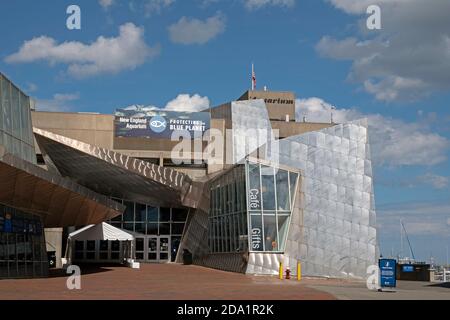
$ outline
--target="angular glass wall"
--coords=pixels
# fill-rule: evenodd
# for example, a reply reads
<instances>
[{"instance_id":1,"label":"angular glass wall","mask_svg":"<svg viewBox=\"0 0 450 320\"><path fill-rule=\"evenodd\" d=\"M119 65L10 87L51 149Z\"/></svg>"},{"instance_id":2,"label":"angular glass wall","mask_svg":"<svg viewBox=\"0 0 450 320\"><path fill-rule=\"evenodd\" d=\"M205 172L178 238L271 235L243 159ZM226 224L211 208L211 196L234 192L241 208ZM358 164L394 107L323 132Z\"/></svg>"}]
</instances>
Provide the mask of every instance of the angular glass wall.
<instances>
[{"instance_id":1,"label":"angular glass wall","mask_svg":"<svg viewBox=\"0 0 450 320\"><path fill-rule=\"evenodd\" d=\"M235 167L228 172L212 182L210 192L209 237L209 244L210 252L215 253L222 253L243 252L248 250L248 242L247 233L248 235L247 221L245 177L245 168L243 164Z\"/></svg>"},{"instance_id":2,"label":"angular glass wall","mask_svg":"<svg viewBox=\"0 0 450 320\"><path fill-rule=\"evenodd\" d=\"M284 250L297 182L299 177L298 173L254 162L248 162L244 165L238 165L216 180L212 182L210 194L209 235L209 245L211 253L226 253L247 251L254 252L283 252Z\"/></svg>"},{"instance_id":3,"label":"angular glass wall","mask_svg":"<svg viewBox=\"0 0 450 320\"><path fill-rule=\"evenodd\" d=\"M159 208L140 203L113 198L111 199L127 206L124 214L116 217L108 222L115 227L145 235L172 235L181 238L189 210L181 208Z\"/></svg>"},{"instance_id":4,"label":"angular glass wall","mask_svg":"<svg viewBox=\"0 0 450 320\"><path fill-rule=\"evenodd\" d=\"M34 146L34 140L32 130L30 104L30 99L4 76L0 72L0 145L3 145L8 152L20 158L36 164Z\"/></svg>"},{"instance_id":5,"label":"angular glass wall","mask_svg":"<svg viewBox=\"0 0 450 320\"><path fill-rule=\"evenodd\" d=\"M291 214L294 203L299 174L294 172L283 169L252 162L247 162L246 166L247 178L247 189L249 222L249 232L250 252L263 252L280 253L284 251Z\"/></svg>"},{"instance_id":6,"label":"angular glass wall","mask_svg":"<svg viewBox=\"0 0 450 320\"><path fill-rule=\"evenodd\" d=\"M0 204L0 278L8 278L43 277L48 274L48 263L42 224L40 217L25 213L17 209L6 206Z\"/></svg>"}]
</instances>

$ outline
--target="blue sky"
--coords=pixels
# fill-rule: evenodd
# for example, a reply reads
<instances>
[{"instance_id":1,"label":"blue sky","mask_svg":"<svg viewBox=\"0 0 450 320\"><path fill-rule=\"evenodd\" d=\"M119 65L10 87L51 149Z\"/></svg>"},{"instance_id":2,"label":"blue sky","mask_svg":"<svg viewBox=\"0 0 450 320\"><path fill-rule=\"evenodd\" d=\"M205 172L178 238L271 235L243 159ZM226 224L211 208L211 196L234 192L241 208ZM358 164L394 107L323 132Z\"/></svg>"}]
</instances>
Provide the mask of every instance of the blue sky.
<instances>
[{"instance_id":1,"label":"blue sky","mask_svg":"<svg viewBox=\"0 0 450 320\"><path fill-rule=\"evenodd\" d=\"M155 105L163 108L169 103L194 110L209 105L213 106L239 97L250 85L250 63L255 63L258 86L268 85L269 89L294 91L297 96L298 115L312 121L328 121L331 105L336 107L336 121L345 121L365 116L369 118L373 148L376 199L380 229L379 237L382 253L399 252L399 218L403 219L418 257L427 260L431 254L440 262L446 262L446 246L450 245L450 166L448 161L450 141L450 23L447 15L450 5L447 0L435 0L432 7L419 0L226 0L133 0L35 1L17 0L0 3L0 70L38 101L38 109L58 111L89 111L111 113L117 108L135 104ZM365 29L366 7L375 3L381 6L382 30ZM72 3L81 7L81 30L67 30L66 25L66 9Z\"/></svg>"}]
</instances>

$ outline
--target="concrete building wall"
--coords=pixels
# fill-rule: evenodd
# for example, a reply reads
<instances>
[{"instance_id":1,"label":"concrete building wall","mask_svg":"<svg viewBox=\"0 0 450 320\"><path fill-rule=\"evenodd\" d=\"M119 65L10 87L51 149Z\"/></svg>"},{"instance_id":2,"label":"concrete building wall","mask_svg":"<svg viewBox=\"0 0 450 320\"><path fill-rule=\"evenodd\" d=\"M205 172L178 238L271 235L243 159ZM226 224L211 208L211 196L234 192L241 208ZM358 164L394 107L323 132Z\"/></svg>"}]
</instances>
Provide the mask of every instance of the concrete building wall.
<instances>
[{"instance_id":1,"label":"concrete building wall","mask_svg":"<svg viewBox=\"0 0 450 320\"><path fill-rule=\"evenodd\" d=\"M294 93L290 92L266 91L256 91L248 91L243 94L238 100L247 100L262 99L265 101L269 115L269 120L281 120L286 121L286 120L294 122L295 120L295 97Z\"/></svg>"},{"instance_id":2,"label":"concrete building wall","mask_svg":"<svg viewBox=\"0 0 450 320\"><path fill-rule=\"evenodd\" d=\"M172 159L172 149L180 142L161 139L114 138L114 116L101 114L79 113L41 112L33 111L32 116L33 126L39 128L64 136L103 148L121 153L128 156L144 159L155 160L157 164L164 166L165 160ZM184 166L171 166L187 174L192 177L199 177L204 176L208 173L216 172L223 168L223 164L212 164L208 169L199 167L191 168ZM197 142L191 143L191 148L190 159L195 160L202 160L203 153L209 142ZM216 129L223 133L225 132L225 120L221 119L211 119L211 129ZM193 143L200 144L200 152L194 152L196 150ZM36 154L40 153L39 147L36 143Z\"/></svg>"}]
</instances>

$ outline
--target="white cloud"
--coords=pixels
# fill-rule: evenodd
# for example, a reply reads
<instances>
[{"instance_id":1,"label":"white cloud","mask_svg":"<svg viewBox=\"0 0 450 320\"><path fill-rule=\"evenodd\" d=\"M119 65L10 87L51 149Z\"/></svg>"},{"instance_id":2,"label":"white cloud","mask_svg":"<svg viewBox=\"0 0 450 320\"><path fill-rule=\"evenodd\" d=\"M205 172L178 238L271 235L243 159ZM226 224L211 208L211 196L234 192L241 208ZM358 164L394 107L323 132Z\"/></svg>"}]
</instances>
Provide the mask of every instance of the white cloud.
<instances>
[{"instance_id":1,"label":"white cloud","mask_svg":"<svg viewBox=\"0 0 450 320\"><path fill-rule=\"evenodd\" d=\"M172 42L186 45L191 44L203 44L209 41L225 31L226 25L226 18L220 13L203 21L193 18L182 17L178 22L168 27L170 38Z\"/></svg>"},{"instance_id":2,"label":"white cloud","mask_svg":"<svg viewBox=\"0 0 450 320\"><path fill-rule=\"evenodd\" d=\"M221 0L198 0L196 1L200 2L200 6L201 8L205 8L213 4L215 4L219 2Z\"/></svg>"},{"instance_id":3,"label":"white cloud","mask_svg":"<svg viewBox=\"0 0 450 320\"><path fill-rule=\"evenodd\" d=\"M361 84L366 91L382 101L414 101L437 91L445 91L450 89L450 20L447 15L450 10L450 2L446 0L434 0L432 5L422 0L327 0L337 8L347 13L357 15L360 20L357 35L343 39L337 39L327 36L323 37L317 44L316 49L322 56L334 59L351 61L352 65L349 75L350 80ZM368 6L377 3L381 8L382 30L370 31L366 29L366 10Z\"/></svg>"},{"instance_id":4,"label":"white cloud","mask_svg":"<svg viewBox=\"0 0 450 320\"><path fill-rule=\"evenodd\" d=\"M428 174L423 175L418 178L418 180L424 183L431 185L433 188L438 189L444 189L448 187L449 185L449 178L447 177L434 174L430 173L426 173Z\"/></svg>"},{"instance_id":5,"label":"white cloud","mask_svg":"<svg viewBox=\"0 0 450 320\"><path fill-rule=\"evenodd\" d=\"M244 0L245 6L246 8L251 10L258 9L268 6L290 7L292 7L295 5L295 0Z\"/></svg>"},{"instance_id":6,"label":"white cloud","mask_svg":"<svg viewBox=\"0 0 450 320\"><path fill-rule=\"evenodd\" d=\"M427 173L422 175L416 176L409 175L405 177L401 177L389 175L390 176L381 177L377 179L377 184L389 187L412 188L423 187L427 188L431 187L437 190L442 190L448 188L449 184L449 177L439 175L432 173Z\"/></svg>"},{"instance_id":7,"label":"white cloud","mask_svg":"<svg viewBox=\"0 0 450 320\"><path fill-rule=\"evenodd\" d=\"M165 110L170 111L180 111L195 112L202 111L210 107L210 102L208 97L202 97L197 94L191 96L188 94L180 94L173 100L168 103L164 108Z\"/></svg>"},{"instance_id":8,"label":"white cloud","mask_svg":"<svg viewBox=\"0 0 450 320\"><path fill-rule=\"evenodd\" d=\"M36 84L32 83L27 83L27 89L26 87L25 91L30 93L34 92L38 90L38 86Z\"/></svg>"},{"instance_id":9,"label":"white cloud","mask_svg":"<svg viewBox=\"0 0 450 320\"><path fill-rule=\"evenodd\" d=\"M72 93L66 94L58 93L54 94L52 99L36 99L36 110L41 111L63 112L71 109L70 103L79 99L80 97L78 93Z\"/></svg>"},{"instance_id":10,"label":"white cloud","mask_svg":"<svg viewBox=\"0 0 450 320\"><path fill-rule=\"evenodd\" d=\"M155 47L150 47L145 43L144 36L144 30L131 23L126 23L120 27L120 33L118 37L106 38L102 36L98 37L96 41L90 44L86 44L76 41L60 43L59 45L55 39L45 36L38 37L24 42L19 51L5 58L6 63L29 63L37 61L47 61L52 65L59 63L68 64L67 72L74 77L80 78L92 76L100 74L115 74L121 71L134 69L159 53L159 48Z\"/></svg>"},{"instance_id":11,"label":"white cloud","mask_svg":"<svg viewBox=\"0 0 450 320\"><path fill-rule=\"evenodd\" d=\"M99 0L99 4L104 8L106 9L113 5L114 1L115 0Z\"/></svg>"},{"instance_id":12,"label":"white cloud","mask_svg":"<svg viewBox=\"0 0 450 320\"><path fill-rule=\"evenodd\" d=\"M399 234L399 221L402 220L409 235L422 235L445 236L450 236L450 224L448 224L450 213L450 203L424 203L410 203L392 204L380 206L377 211L377 220L381 227L382 233L387 234Z\"/></svg>"},{"instance_id":13,"label":"white cloud","mask_svg":"<svg viewBox=\"0 0 450 320\"><path fill-rule=\"evenodd\" d=\"M336 108L333 112L334 122L341 123L362 118L368 118L369 126L369 137L371 141L372 158L375 164L380 165L396 166L409 165L435 165L446 161L447 157L446 153L450 146L450 141L446 138L435 133L430 132L428 128L422 124L418 123L410 123L377 114L364 114L353 108ZM301 119L305 115L308 122L330 122L331 118L331 113L333 105L319 98L310 98L296 100L297 119Z\"/></svg>"},{"instance_id":14,"label":"white cloud","mask_svg":"<svg viewBox=\"0 0 450 320\"><path fill-rule=\"evenodd\" d=\"M170 101L162 108L152 105L145 106L143 105L132 105L124 109L131 110L142 110L146 111L157 110L189 112L196 112L203 111L210 107L210 102L208 97L203 97L198 94L191 95L187 94L179 94L176 98Z\"/></svg>"},{"instance_id":15,"label":"white cloud","mask_svg":"<svg viewBox=\"0 0 450 320\"><path fill-rule=\"evenodd\" d=\"M335 7L344 11L350 14L362 14L366 12L367 8L371 5L394 4L398 4L405 3L412 0L326 0L331 3L335 6Z\"/></svg>"},{"instance_id":16,"label":"white cloud","mask_svg":"<svg viewBox=\"0 0 450 320\"><path fill-rule=\"evenodd\" d=\"M156 13L156 14L160 14L164 8L168 8L169 7L175 3L175 0L147 0L145 1L144 2L144 12L146 17L148 17Z\"/></svg>"}]
</instances>

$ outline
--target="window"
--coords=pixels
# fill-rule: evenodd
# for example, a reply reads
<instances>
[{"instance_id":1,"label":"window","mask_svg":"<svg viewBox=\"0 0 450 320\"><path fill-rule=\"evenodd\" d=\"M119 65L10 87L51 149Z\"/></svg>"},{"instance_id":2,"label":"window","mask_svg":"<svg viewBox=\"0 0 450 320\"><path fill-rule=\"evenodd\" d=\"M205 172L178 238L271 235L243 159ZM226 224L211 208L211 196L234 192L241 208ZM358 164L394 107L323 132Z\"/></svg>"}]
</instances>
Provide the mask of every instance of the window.
<instances>
[{"instance_id":1,"label":"window","mask_svg":"<svg viewBox=\"0 0 450 320\"><path fill-rule=\"evenodd\" d=\"M89 251L95 251L95 241L93 240L89 240L87 241L86 242L86 250Z\"/></svg>"},{"instance_id":2,"label":"window","mask_svg":"<svg viewBox=\"0 0 450 320\"><path fill-rule=\"evenodd\" d=\"M264 251L278 251L278 237L276 223L276 219L275 215L264 215L263 220L264 218L264 235L265 239L264 244Z\"/></svg>"},{"instance_id":3,"label":"window","mask_svg":"<svg viewBox=\"0 0 450 320\"><path fill-rule=\"evenodd\" d=\"M45 165L45 161L43 155L41 154L36 154L36 161L38 165Z\"/></svg>"},{"instance_id":4,"label":"window","mask_svg":"<svg viewBox=\"0 0 450 320\"><path fill-rule=\"evenodd\" d=\"M158 208L152 207L149 206L147 209L147 221L150 222L158 222Z\"/></svg>"},{"instance_id":5,"label":"window","mask_svg":"<svg viewBox=\"0 0 450 320\"><path fill-rule=\"evenodd\" d=\"M96 241L91 240L87 240L89 241L86 241L86 259L89 260L95 260L96 248Z\"/></svg>"},{"instance_id":6,"label":"window","mask_svg":"<svg viewBox=\"0 0 450 320\"><path fill-rule=\"evenodd\" d=\"M283 252L285 246L292 209L292 204L296 191L296 187L299 174L295 172L291 172L281 168L270 167L265 165L260 165L262 202L263 215L259 215L259 210L254 210L258 207L252 203L256 198L251 188L248 193L249 212L251 224L249 227L249 232L250 236L249 241L251 247L250 251L279 252ZM249 185L258 178L251 176L257 174L256 163L247 163L249 175Z\"/></svg>"},{"instance_id":7,"label":"window","mask_svg":"<svg viewBox=\"0 0 450 320\"><path fill-rule=\"evenodd\" d=\"M135 225L135 229L134 231L141 234L145 234L146 232L146 224L144 223L136 223Z\"/></svg>"},{"instance_id":8,"label":"window","mask_svg":"<svg viewBox=\"0 0 450 320\"><path fill-rule=\"evenodd\" d=\"M101 240L100 243L100 250L103 251L107 251L108 249L109 242L106 240Z\"/></svg>"},{"instance_id":9,"label":"window","mask_svg":"<svg viewBox=\"0 0 450 320\"><path fill-rule=\"evenodd\" d=\"M183 234L184 224L185 223L172 223L172 234L175 235L181 235Z\"/></svg>"},{"instance_id":10,"label":"window","mask_svg":"<svg viewBox=\"0 0 450 320\"><path fill-rule=\"evenodd\" d=\"M170 220L170 208L160 208L159 217L159 222L169 222Z\"/></svg>"},{"instance_id":11,"label":"window","mask_svg":"<svg viewBox=\"0 0 450 320\"><path fill-rule=\"evenodd\" d=\"M290 209L289 192L289 174L286 170L278 169L276 175L276 181L277 203L277 210L280 211L289 211Z\"/></svg>"},{"instance_id":12,"label":"window","mask_svg":"<svg viewBox=\"0 0 450 320\"><path fill-rule=\"evenodd\" d=\"M108 255L109 241L105 240L101 240L99 245L100 253L99 251L99 256L100 260L108 260Z\"/></svg>"},{"instance_id":13,"label":"window","mask_svg":"<svg viewBox=\"0 0 450 320\"><path fill-rule=\"evenodd\" d=\"M173 208L172 211L172 221L177 222L185 222L187 218L188 211L187 209L183 209Z\"/></svg>"},{"instance_id":14,"label":"window","mask_svg":"<svg viewBox=\"0 0 450 320\"><path fill-rule=\"evenodd\" d=\"M136 203L135 208L135 221L146 221L146 210L147 212L146 205L144 204Z\"/></svg>"},{"instance_id":15,"label":"window","mask_svg":"<svg viewBox=\"0 0 450 320\"><path fill-rule=\"evenodd\" d=\"M170 235L170 224L168 223L161 223L159 226L159 235Z\"/></svg>"},{"instance_id":16,"label":"window","mask_svg":"<svg viewBox=\"0 0 450 320\"><path fill-rule=\"evenodd\" d=\"M246 242L247 229L242 235L239 228L240 222L247 217L246 205L240 206L238 203L244 199L242 203L245 202L245 169L242 165L235 168L230 172L223 176L213 183L210 192L210 198L209 235L209 245L210 251L215 253L245 251L247 247ZM238 192L244 192L243 196Z\"/></svg>"},{"instance_id":17,"label":"window","mask_svg":"<svg viewBox=\"0 0 450 320\"><path fill-rule=\"evenodd\" d=\"M251 223L250 230L250 235L251 251L264 251L263 242L263 236L262 219L261 215L251 215L250 219Z\"/></svg>"},{"instance_id":18,"label":"window","mask_svg":"<svg viewBox=\"0 0 450 320\"><path fill-rule=\"evenodd\" d=\"M261 169L262 197L263 195L263 208L265 211L268 210L275 210L275 192L274 177L273 168L264 166Z\"/></svg>"},{"instance_id":19,"label":"window","mask_svg":"<svg viewBox=\"0 0 450 320\"><path fill-rule=\"evenodd\" d=\"M111 260L119 260L120 258L120 241L112 241L111 244Z\"/></svg>"},{"instance_id":20,"label":"window","mask_svg":"<svg viewBox=\"0 0 450 320\"><path fill-rule=\"evenodd\" d=\"M134 212L134 202L124 201L124 206L126 206L126 209L124 214L123 215L123 221L126 222L130 222L135 221Z\"/></svg>"},{"instance_id":21,"label":"window","mask_svg":"<svg viewBox=\"0 0 450 320\"><path fill-rule=\"evenodd\" d=\"M147 226L147 235L158 235L158 223L148 223Z\"/></svg>"}]
</instances>

